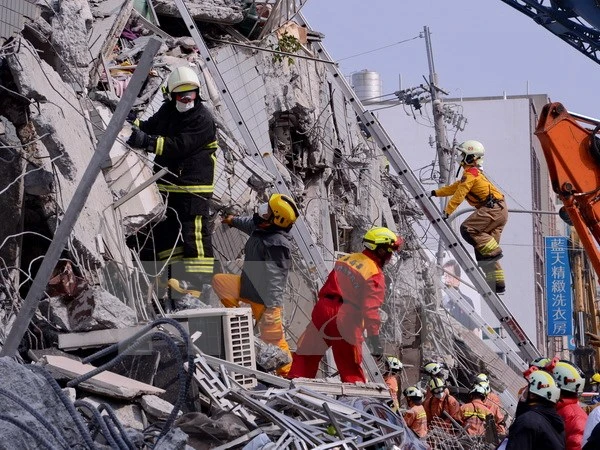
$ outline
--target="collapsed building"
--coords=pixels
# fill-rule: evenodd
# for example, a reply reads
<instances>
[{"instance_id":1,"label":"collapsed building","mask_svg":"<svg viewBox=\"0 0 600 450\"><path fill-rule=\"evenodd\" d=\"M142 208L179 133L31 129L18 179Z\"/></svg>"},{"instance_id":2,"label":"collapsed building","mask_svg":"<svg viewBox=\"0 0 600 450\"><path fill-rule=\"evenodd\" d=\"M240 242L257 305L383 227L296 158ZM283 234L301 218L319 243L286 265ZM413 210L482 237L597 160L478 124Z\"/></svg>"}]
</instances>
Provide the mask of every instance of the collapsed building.
<instances>
[{"instance_id":1,"label":"collapsed building","mask_svg":"<svg viewBox=\"0 0 600 450\"><path fill-rule=\"evenodd\" d=\"M417 383L424 360L444 360L459 391L479 371L491 372L493 387L511 399L520 385L518 374L473 334L440 308L439 272L422 247L415 231L422 214L355 113L354 102L339 86L346 82L316 45L324 36L309 27L299 13L302 2L219 0L185 2L211 54L208 64L182 19L176 0L62 0L58 3L25 1L11 9L1 5L0 90L0 140L3 152L0 202L7 215L1 226L0 344L4 344L58 228L84 179L88 166L151 38L162 42L132 109L141 118L149 117L164 102L161 87L174 67L191 66L202 78L202 95L218 123L220 148L212 207L214 250L223 272L239 273L245 239L238 231L221 227L219 217L229 212L251 213L253 206L284 184L299 204L305 228L295 233L298 245L285 299L285 330L292 347L304 329L323 279L305 250L316 252L328 268L340 254L360 250L362 235L373 225L386 226L404 237L406 245L387 270L388 285L382 332L386 354L399 356L404 364L403 383ZM12 373L10 390L43 410L64 408L67 413L45 418L59 431L72 419L78 430L54 438L69 445L82 441L92 449L96 441L117 447L183 448L186 443L194 448L276 448L369 448L386 441L401 448L410 440L401 419L376 419L378 405L361 408L330 397L376 398L381 406L389 395L381 385L347 386L327 377L323 382L290 382L258 370L250 315L222 312L208 290L199 298L184 298L164 322L151 322L165 315L162 288L157 281L165 268L145 262L127 243L129 237L160 219L165 206L156 188L148 155L127 148L127 123L114 142L69 235L18 350L19 364L1 358L3 375ZM225 351L211 357L211 340L196 336L197 347L173 340L183 322L191 335L209 317L217 317L221 335L236 325L247 345L238 359ZM9 416L6 434L22 448L34 448L36 440L49 440L43 430L27 434L15 421L31 427L41 419L14 401L2 403L2 417ZM44 400L45 382L55 387L55 379L73 395ZM113 352L131 345L133 353L107 361L107 353L90 354L102 346ZM108 378L98 380L87 364L96 361ZM83 420L95 423L100 432L90 435ZM115 420L103 427L102 410ZM139 356L135 351L151 341L151 348ZM335 368L324 364L324 375L335 375ZM121 421L138 433L121 430ZM40 375L39 364L49 371Z\"/></svg>"}]
</instances>

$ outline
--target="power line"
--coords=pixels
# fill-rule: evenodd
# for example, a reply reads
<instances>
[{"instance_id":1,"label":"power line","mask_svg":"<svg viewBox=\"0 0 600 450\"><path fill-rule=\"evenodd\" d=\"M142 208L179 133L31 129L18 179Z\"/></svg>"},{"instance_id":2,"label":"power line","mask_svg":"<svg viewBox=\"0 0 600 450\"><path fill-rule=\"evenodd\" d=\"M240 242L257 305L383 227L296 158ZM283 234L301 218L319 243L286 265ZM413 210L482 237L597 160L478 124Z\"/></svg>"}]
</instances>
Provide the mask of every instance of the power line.
<instances>
[{"instance_id":1,"label":"power line","mask_svg":"<svg viewBox=\"0 0 600 450\"><path fill-rule=\"evenodd\" d=\"M422 33L420 33L420 34L412 38L400 41L381 47L367 51L363 52L357 54L342 58L337 60L338 64L341 61L368 54L394 46L408 42L419 38L423 38Z\"/></svg>"}]
</instances>

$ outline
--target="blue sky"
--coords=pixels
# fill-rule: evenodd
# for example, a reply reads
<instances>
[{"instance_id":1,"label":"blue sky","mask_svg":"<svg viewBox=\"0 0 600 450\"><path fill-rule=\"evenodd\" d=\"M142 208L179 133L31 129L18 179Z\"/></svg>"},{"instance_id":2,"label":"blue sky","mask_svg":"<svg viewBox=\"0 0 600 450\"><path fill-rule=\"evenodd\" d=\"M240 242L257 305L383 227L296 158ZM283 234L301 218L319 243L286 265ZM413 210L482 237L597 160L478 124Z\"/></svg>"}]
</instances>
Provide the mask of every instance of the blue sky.
<instances>
[{"instance_id":1,"label":"blue sky","mask_svg":"<svg viewBox=\"0 0 600 450\"><path fill-rule=\"evenodd\" d=\"M451 97L461 97L509 95L529 94L548 94L553 101L561 101L569 110L600 119L598 104L599 65L516 10L499 0L369 0L313 0L308 2L302 11L312 28L325 34L324 44L333 58L337 60L418 36L425 25L431 30L435 67L441 88L449 92ZM423 75L429 76L424 39L415 39L408 42L360 56L340 61L340 69L346 76L357 70L367 69L379 72L383 81L383 93L391 93L399 88L399 74L403 89L423 83Z\"/></svg>"}]
</instances>

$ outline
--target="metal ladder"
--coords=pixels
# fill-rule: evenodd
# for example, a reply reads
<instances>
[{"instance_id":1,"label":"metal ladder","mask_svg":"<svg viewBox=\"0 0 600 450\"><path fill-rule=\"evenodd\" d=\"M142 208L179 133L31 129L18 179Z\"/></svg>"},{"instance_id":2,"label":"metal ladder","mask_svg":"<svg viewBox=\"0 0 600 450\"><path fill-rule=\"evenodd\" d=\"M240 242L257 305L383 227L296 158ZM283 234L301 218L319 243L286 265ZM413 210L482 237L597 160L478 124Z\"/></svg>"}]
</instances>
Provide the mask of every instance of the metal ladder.
<instances>
[{"instance_id":1,"label":"metal ladder","mask_svg":"<svg viewBox=\"0 0 600 450\"><path fill-rule=\"evenodd\" d=\"M229 111L237 125L249 153L254 161L260 166L264 166L273 177L275 189L279 192L293 197L273 159L272 147L259 148L252 136L249 129L234 100L217 66L212 57L208 48L186 6L182 0L174 0L178 10L198 48L199 52L203 59ZM313 240L304 219L300 216L291 231L293 237L308 267L309 272L317 275L322 283L326 280L329 270L319 249ZM363 366L369 379L377 383L384 383L383 377L366 344L363 342Z\"/></svg>"},{"instance_id":2,"label":"metal ladder","mask_svg":"<svg viewBox=\"0 0 600 450\"><path fill-rule=\"evenodd\" d=\"M354 110L394 169L407 189L422 209L425 215L456 260L461 266L473 284L527 360L532 360L541 356L539 352L499 296L491 290L486 281L483 273L474 261L462 243L445 220L411 169L373 113L365 109L343 75L335 64L325 64L334 78L338 79L338 85L343 91ZM323 46L315 41L316 54L327 62L333 61ZM301 25L309 26L300 12L297 17Z\"/></svg>"}]
</instances>

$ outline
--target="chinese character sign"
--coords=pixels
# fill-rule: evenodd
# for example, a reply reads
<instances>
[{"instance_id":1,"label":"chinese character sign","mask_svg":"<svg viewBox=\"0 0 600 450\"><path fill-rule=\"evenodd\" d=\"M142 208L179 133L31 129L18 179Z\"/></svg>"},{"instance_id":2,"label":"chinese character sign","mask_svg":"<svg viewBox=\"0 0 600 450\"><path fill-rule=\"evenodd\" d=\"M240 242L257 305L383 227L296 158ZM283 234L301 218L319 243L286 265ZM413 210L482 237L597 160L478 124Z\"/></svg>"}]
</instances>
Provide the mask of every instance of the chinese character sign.
<instances>
[{"instance_id":1,"label":"chinese character sign","mask_svg":"<svg viewBox=\"0 0 600 450\"><path fill-rule=\"evenodd\" d=\"M570 265L568 255L568 242L566 237L545 237L545 268L546 292L548 319L548 336L568 336L573 334L573 312Z\"/></svg>"}]
</instances>

